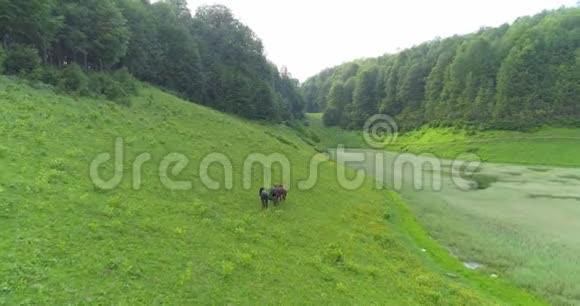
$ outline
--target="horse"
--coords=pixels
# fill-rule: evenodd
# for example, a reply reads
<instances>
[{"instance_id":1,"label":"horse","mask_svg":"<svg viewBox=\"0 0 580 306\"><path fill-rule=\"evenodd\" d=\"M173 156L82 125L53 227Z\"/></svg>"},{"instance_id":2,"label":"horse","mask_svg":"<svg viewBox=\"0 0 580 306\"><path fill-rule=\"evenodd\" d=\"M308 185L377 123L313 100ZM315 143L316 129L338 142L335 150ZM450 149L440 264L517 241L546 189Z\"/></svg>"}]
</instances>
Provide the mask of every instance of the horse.
<instances>
[{"instance_id":1,"label":"horse","mask_svg":"<svg viewBox=\"0 0 580 306\"><path fill-rule=\"evenodd\" d=\"M263 208L268 208L269 195L265 188L263 186L259 191L259 195L261 199L261 201Z\"/></svg>"},{"instance_id":2,"label":"horse","mask_svg":"<svg viewBox=\"0 0 580 306\"><path fill-rule=\"evenodd\" d=\"M288 191L286 186L282 185L279 185L279 200L281 201L285 201L287 196Z\"/></svg>"},{"instance_id":3,"label":"horse","mask_svg":"<svg viewBox=\"0 0 580 306\"><path fill-rule=\"evenodd\" d=\"M268 192L263 186L259 190L259 194L263 208L268 208L268 202L271 201L273 202L275 206L279 203L286 200L287 194L287 190L286 186L282 185L274 185Z\"/></svg>"},{"instance_id":4,"label":"horse","mask_svg":"<svg viewBox=\"0 0 580 306\"><path fill-rule=\"evenodd\" d=\"M274 203L275 205L281 202L286 200L287 194L287 190L286 186L282 185L274 185L270 190L269 194L270 198Z\"/></svg>"}]
</instances>

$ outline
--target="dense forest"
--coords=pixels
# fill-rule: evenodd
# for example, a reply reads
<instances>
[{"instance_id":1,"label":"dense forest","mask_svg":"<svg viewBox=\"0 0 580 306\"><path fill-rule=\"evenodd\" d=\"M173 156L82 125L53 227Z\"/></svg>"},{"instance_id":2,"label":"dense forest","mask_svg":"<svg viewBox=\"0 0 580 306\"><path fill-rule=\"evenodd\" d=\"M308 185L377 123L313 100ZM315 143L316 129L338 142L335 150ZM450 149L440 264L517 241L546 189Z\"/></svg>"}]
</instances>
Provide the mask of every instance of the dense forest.
<instances>
[{"instance_id":1,"label":"dense forest","mask_svg":"<svg viewBox=\"0 0 580 306\"><path fill-rule=\"evenodd\" d=\"M0 0L0 66L4 73L17 75L51 84L70 92L85 94L103 95L112 99L124 96L134 89L128 80L132 76L174 92L190 100L224 111L255 119L286 120L303 117L304 103L299 91L299 83L284 69L280 70L265 58L263 45L252 30L235 18L227 7L219 5L201 7L192 15L185 0L166 0L153 3L146 0Z\"/></svg>"},{"instance_id":2,"label":"dense forest","mask_svg":"<svg viewBox=\"0 0 580 306\"><path fill-rule=\"evenodd\" d=\"M439 126L459 125L501 129L522 129L541 124L554 124L579 125L580 118L580 8L564 8L553 11L545 11L535 16L520 18L511 25L506 24L496 28L482 28L476 33L430 41L395 54L350 62L324 71L306 81L301 88L308 112L324 112L324 123L330 126L336 125L346 128L360 128L368 117L379 112L394 117L402 130L409 130L428 124Z\"/></svg>"}]
</instances>

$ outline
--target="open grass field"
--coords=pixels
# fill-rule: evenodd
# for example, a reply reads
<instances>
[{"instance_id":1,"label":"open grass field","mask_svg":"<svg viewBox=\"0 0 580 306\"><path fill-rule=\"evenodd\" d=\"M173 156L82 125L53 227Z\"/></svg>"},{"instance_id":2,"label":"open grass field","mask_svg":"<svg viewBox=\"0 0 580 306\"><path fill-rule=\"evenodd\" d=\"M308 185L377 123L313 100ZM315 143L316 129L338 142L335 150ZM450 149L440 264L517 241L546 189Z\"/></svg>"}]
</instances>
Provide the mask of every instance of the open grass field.
<instances>
[{"instance_id":1,"label":"open grass field","mask_svg":"<svg viewBox=\"0 0 580 306\"><path fill-rule=\"evenodd\" d=\"M394 144L387 147L388 150L418 153L431 153L443 158L455 158L462 153L473 153L485 161L505 163L575 167L580 167L580 139L580 128L554 128L547 127L525 132L501 131L488 131L473 133L451 128L426 128L400 136Z\"/></svg>"},{"instance_id":2,"label":"open grass field","mask_svg":"<svg viewBox=\"0 0 580 306\"><path fill-rule=\"evenodd\" d=\"M497 275L521 287L534 291L556 305L580 305L580 272L576 257L580 252L580 241L577 234L580 230L580 169L575 167L580 165L580 157L572 152L580 150L580 142L573 140L580 136L580 129L546 128L528 133L493 131L473 135L456 129L425 129L403 135L388 149L453 158L469 153L480 156L481 160L495 161L500 163L484 162L472 176L453 177L453 161L420 157L411 158L409 165L440 165L440 170L426 167L419 172L420 178L409 167L397 172L394 166L401 154L396 152L361 150L366 156L365 161L350 166L356 169L362 169L384 181L389 188L394 188L394 182L405 182L399 192L419 222L427 228L429 235L446 247L449 253L477 269L483 275ZM342 135L331 138L339 142L329 143L330 148L345 139L356 147L356 137L362 138L359 132L344 131ZM337 132L323 127L316 116L309 116L309 126L321 135ZM385 167L378 170L375 161L376 154L383 154ZM412 185L418 180L423 184L418 190ZM433 182L441 183L442 188L435 190Z\"/></svg>"},{"instance_id":3,"label":"open grass field","mask_svg":"<svg viewBox=\"0 0 580 306\"><path fill-rule=\"evenodd\" d=\"M493 131L471 132L455 128L425 128L399 135L395 142L385 146L386 150L397 152L407 152L417 154L430 153L442 158L453 159L465 153L475 154L483 161L501 163L540 165L572 167L580 167L580 139L580 128L563 128L545 127L525 132L503 131ZM335 127L325 127L322 123L322 113L307 114L308 127L314 132L320 135L322 140L320 146L324 148L335 147L340 144L350 148L368 148L361 131L353 131L345 130Z\"/></svg>"},{"instance_id":4,"label":"open grass field","mask_svg":"<svg viewBox=\"0 0 580 306\"><path fill-rule=\"evenodd\" d=\"M501 279L496 279L468 270L430 239L398 196L374 190L371 178L356 192L343 190L335 181L336 164L323 161L316 185L308 190L298 190L297 183L308 177L309 162L316 152L288 127L250 122L185 102L144 84L128 108L108 101L57 95L49 88L33 88L14 80L0 77L0 305L111 304L406 304L476 305L481 304L543 304L537 298ZM253 153L281 153L289 159L292 171L288 201L279 207L262 210L257 192L263 181L259 172L245 178L242 170L245 157ZM227 155L233 164L233 188L214 190L206 188L198 171L203 156L217 152ZM106 191L95 187L88 174L91 161L101 153L114 153L115 138L123 138L123 167L117 172L111 160L101 167L103 177L124 173L119 187ZM167 174L171 179L190 182L193 186L187 191L169 190L162 182L168 178L159 174L162 161L169 153L181 153L190 160L185 169ZM142 153L151 153L151 160L143 164L140 190L132 188L133 161ZM210 167L211 178L219 181L225 177L219 166ZM274 165L274 180L279 180L282 170ZM252 187L243 188L244 181Z\"/></svg>"}]
</instances>

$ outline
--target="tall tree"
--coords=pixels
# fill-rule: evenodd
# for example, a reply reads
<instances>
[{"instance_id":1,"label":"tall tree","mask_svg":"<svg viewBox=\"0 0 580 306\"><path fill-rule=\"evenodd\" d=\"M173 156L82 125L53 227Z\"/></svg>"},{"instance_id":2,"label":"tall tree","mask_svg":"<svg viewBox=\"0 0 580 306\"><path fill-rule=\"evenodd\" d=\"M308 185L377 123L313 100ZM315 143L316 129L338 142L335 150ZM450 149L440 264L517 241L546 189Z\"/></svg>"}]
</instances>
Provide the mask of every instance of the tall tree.
<instances>
[{"instance_id":1,"label":"tall tree","mask_svg":"<svg viewBox=\"0 0 580 306\"><path fill-rule=\"evenodd\" d=\"M130 34L126 24L127 22L121 11L113 0L86 0L80 1L62 0L61 7L65 20L65 26L64 31L60 37L62 46L67 49L60 54L60 61L68 62L70 61L82 63L85 68L104 69L112 68L127 52Z\"/></svg>"},{"instance_id":2,"label":"tall tree","mask_svg":"<svg viewBox=\"0 0 580 306\"><path fill-rule=\"evenodd\" d=\"M336 81L333 85L330 90L327 99L328 103L328 107L324 113L324 121L325 125L330 126L338 125L339 124L344 113L347 105L351 102L347 95L345 90L344 85L341 81Z\"/></svg>"},{"instance_id":3,"label":"tall tree","mask_svg":"<svg viewBox=\"0 0 580 306\"><path fill-rule=\"evenodd\" d=\"M56 0L28 0L24 1L18 0L0 0L0 37L5 48L8 48L11 43L17 43L30 45L38 48L43 57L43 61L49 61L48 54L51 45L56 38L56 36L63 26L63 18L57 15L55 10L56 4Z\"/></svg>"},{"instance_id":4,"label":"tall tree","mask_svg":"<svg viewBox=\"0 0 580 306\"><path fill-rule=\"evenodd\" d=\"M376 113L378 101L377 100L378 95L377 90L377 81L378 71L375 67L364 71L357 76L353 100L353 107L351 116L353 127L362 127L368 118Z\"/></svg>"}]
</instances>

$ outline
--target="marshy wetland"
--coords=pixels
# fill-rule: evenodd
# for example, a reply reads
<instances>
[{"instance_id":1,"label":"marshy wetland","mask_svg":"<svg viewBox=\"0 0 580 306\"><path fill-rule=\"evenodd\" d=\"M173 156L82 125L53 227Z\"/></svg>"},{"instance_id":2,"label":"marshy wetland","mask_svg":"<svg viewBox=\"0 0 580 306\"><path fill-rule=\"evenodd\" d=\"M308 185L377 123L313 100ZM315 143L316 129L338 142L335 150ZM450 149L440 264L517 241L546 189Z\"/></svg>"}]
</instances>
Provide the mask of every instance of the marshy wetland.
<instances>
[{"instance_id":1,"label":"marshy wetland","mask_svg":"<svg viewBox=\"0 0 580 306\"><path fill-rule=\"evenodd\" d=\"M348 166L374 176L387 188L397 190L410 206L419 222L425 226L431 236L447 248L451 254L465 263L466 267L478 270L493 277L507 278L520 286L527 288L549 298L554 303L580 304L580 266L578 262L580 249L580 169L574 168L440 160L432 156L423 156L368 150L348 150L346 154L364 154L363 162L350 162ZM336 152L330 153L336 159Z\"/></svg>"}]
</instances>

